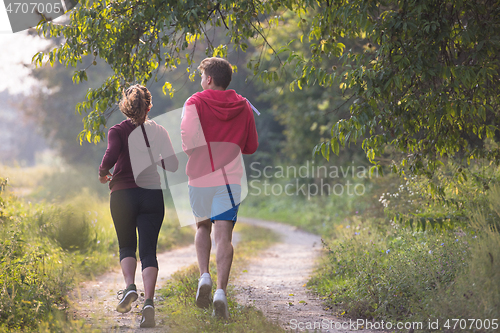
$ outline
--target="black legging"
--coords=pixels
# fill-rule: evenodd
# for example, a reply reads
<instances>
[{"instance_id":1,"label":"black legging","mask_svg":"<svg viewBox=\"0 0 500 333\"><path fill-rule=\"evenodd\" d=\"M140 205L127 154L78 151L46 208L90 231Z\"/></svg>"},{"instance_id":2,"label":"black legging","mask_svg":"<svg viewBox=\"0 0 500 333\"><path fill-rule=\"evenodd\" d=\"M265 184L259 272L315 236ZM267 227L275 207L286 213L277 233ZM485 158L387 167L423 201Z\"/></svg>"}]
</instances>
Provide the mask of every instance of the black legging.
<instances>
[{"instance_id":1,"label":"black legging","mask_svg":"<svg viewBox=\"0 0 500 333\"><path fill-rule=\"evenodd\" d=\"M158 268L158 264L156 256L156 250L158 237L165 213L162 190L156 190L140 188L132 188L112 192L110 198L110 208L116 232L118 237L120 257L120 261L127 257L131 257L136 258L137 238L136 227L139 235L139 253L143 271L146 267L154 267Z\"/></svg>"}]
</instances>

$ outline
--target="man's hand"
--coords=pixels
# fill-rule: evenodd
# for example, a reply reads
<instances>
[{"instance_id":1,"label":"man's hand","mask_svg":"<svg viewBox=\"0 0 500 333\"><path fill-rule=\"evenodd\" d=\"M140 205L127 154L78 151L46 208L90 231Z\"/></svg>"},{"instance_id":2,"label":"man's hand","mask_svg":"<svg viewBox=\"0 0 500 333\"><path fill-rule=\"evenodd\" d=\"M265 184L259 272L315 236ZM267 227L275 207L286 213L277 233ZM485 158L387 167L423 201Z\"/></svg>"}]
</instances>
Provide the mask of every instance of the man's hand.
<instances>
[{"instance_id":1,"label":"man's hand","mask_svg":"<svg viewBox=\"0 0 500 333\"><path fill-rule=\"evenodd\" d=\"M111 180L112 178L112 174L108 172L108 174L104 176L103 177L99 176L99 181L103 184L104 184Z\"/></svg>"}]
</instances>

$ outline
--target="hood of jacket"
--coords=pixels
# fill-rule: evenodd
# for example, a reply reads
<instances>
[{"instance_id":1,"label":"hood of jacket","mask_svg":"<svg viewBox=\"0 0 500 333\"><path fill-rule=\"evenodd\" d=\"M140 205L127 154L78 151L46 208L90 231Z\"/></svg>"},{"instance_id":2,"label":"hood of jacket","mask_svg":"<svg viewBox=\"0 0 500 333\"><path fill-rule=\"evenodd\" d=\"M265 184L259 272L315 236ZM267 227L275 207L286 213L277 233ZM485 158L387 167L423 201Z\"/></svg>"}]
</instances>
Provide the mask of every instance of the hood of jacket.
<instances>
[{"instance_id":1,"label":"hood of jacket","mask_svg":"<svg viewBox=\"0 0 500 333\"><path fill-rule=\"evenodd\" d=\"M247 100L233 90L224 90L224 91L208 89L201 92L195 93L191 98L199 101L202 105L206 106L206 110L211 111L216 117L222 121L229 121L237 116L247 108Z\"/></svg>"}]
</instances>

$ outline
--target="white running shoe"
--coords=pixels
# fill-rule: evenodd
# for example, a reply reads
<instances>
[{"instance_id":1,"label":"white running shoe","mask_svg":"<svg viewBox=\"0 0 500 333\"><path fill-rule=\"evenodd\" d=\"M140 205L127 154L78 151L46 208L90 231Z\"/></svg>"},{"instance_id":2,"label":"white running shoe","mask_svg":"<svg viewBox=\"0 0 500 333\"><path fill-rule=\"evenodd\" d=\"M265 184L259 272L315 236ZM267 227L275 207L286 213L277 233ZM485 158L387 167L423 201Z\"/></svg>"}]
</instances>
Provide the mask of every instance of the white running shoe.
<instances>
[{"instance_id":1,"label":"white running shoe","mask_svg":"<svg viewBox=\"0 0 500 333\"><path fill-rule=\"evenodd\" d=\"M212 281L209 273L204 273L199 279L199 281L196 296L196 305L201 308L208 308L210 304L211 293L212 285Z\"/></svg>"},{"instance_id":2,"label":"white running shoe","mask_svg":"<svg viewBox=\"0 0 500 333\"><path fill-rule=\"evenodd\" d=\"M213 315L221 319L228 320L229 318L229 314L227 298L223 289L217 289L215 293L214 292L214 296L213 307L214 305Z\"/></svg>"}]
</instances>

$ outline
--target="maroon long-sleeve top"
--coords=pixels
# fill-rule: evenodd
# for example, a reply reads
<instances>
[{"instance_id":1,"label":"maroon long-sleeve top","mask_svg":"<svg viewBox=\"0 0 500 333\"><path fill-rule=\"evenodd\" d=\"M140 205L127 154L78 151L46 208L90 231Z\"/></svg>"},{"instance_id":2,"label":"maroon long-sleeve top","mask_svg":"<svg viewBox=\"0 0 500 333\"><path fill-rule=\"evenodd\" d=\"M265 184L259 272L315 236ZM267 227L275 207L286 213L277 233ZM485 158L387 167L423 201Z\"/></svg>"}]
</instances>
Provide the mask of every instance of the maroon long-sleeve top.
<instances>
[{"instance_id":1,"label":"maroon long-sleeve top","mask_svg":"<svg viewBox=\"0 0 500 333\"><path fill-rule=\"evenodd\" d=\"M112 179L109 184L111 192L119 190L139 187L136 182L134 176L129 149L129 135L137 127L129 118L118 124L111 127L108 132L108 143L107 148L99 168L99 176L104 177L114 167ZM168 134L164 128L151 121L154 127L156 127L160 134L156 139L162 141L161 144L163 147L164 155L163 164L165 169L173 172L177 170L178 166L178 161L176 157ZM152 171L150 176L153 182L160 184L160 179L155 166ZM150 142L151 146L156 143Z\"/></svg>"}]
</instances>

